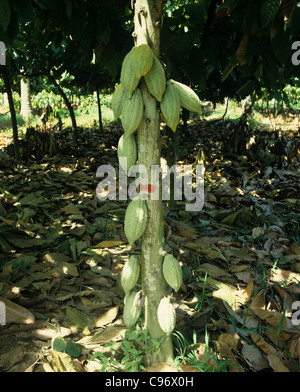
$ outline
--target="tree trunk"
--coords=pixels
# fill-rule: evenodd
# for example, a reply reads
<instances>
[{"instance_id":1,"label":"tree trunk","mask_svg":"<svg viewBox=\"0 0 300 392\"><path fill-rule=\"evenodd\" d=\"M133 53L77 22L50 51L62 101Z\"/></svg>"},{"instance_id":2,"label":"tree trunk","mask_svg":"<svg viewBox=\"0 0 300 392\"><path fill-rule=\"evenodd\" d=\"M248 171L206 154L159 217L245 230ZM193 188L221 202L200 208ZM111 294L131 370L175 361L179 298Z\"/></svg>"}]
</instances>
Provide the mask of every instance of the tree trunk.
<instances>
[{"instance_id":1,"label":"tree trunk","mask_svg":"<svg viewBox=\"0 0 300 392\"><path fill-rule=\"evenodd\" d=\"M3 95L3 106L5 107L9 107L9 103L8 96L7 92L4 92Z\"/></svg>"},{"instance_id":2,"label":"tree trunk","mask_svg":"<svg viewBox=\"0 0 300 392\"><path fill-rule=\"evenodd\" d=\"M76 143L78 139L78 131L75 114L72 106L67 96L63 90L59 85L54 77L49 73L47 76L52 83L57 89L59 93L63 99L69 111L72 123L73 131L73 138Z\"/></svg>"},{"instance_id":3,"label":"tree trunk","mask_svg":"<svg viewBox=\"0 0 300 392\"><path fill-rule=\"evenodd\" d=\"M97 99L98 111L99 121L99 125L100 133L103 134L103 126L102 121L101 104L100 100L99 89L97 85L96 91Z\"/></svg>"},{"instance_id":4,"label":"tree trunk","mask_svg":"<svg viewBox=\"0 0 300 392\"><path fill-rule=\"evenodd\" d=\"M166 129L168 138L167 159L167 164L169 168L173 167L176 164L179 146L178 139L178 132L173 132L173 130L167 126ZM168 204L168 208L173 209L171 208L176 208L178 204L176 199L175 198L175 193L174 189L175 181L175 173L171 172L170 175L170 198Z\"/></svg>"},{"instance_id":5,"label":"tree trunk","mask_svg":"<svg viewBox=\"0 0 300 392\"><path fill-rule=\"evenodd\" d=\"M162 272L163 250L164 239L163 212L161 196L159 200L151 200L151 195L147 201L148 217L147 226L142 237L141 254L141 266L142 286L145 297L145 326L148 328L151 338L156 339L164 335L159 325L157 317L157 309L160 301L164 294L166 284ZM138 162L146 168L148 173L148 179L150 179L151 165L156 165L160 166L160 159L161 155L160 146L160 114L157 108L157 101L149 92L143 80L140 85L145 108L143 119L138 129ZM138 45L147 43L152 49L155 55L159 58L160 40L160 34L163 0L136 0L135 5L134 23L135 29L133 35L135 38L135 44ZM153 358L150 353L147 358L147 363L150 364L154 362L171 362L173 359L173 349L171 337L165 335L165 338L161 345L158 358Z\"/></svg>"},{"instance_id":6,"label":"tree trunk","mask_svg":"<svg viewBox=\"0 0 300 392\"><path fill-rule=\"evenodd\" d=\"M0 70L4 81L5 87L7 94L11 116L12 125L13 133L14 150L15 156L15 158L18 162L20 159L19 147L18 136L18 129L16 115L13 99L10 81L9 78L7 71L6 66L2 65L0 65Z\"/></svg>"},{"instance_id":7,"label":"tree trunk","mask_svg":"<svg viewBox=\"0 0 300 392\"><path fill-rule=\"evenodd\" d=\"M21 109L20 113L24 118L26 121L30 119L33 116L31 103L30 86L30 78L24 79L22 77L20 85L21 91Z\"/></svg>"}]
</instances>

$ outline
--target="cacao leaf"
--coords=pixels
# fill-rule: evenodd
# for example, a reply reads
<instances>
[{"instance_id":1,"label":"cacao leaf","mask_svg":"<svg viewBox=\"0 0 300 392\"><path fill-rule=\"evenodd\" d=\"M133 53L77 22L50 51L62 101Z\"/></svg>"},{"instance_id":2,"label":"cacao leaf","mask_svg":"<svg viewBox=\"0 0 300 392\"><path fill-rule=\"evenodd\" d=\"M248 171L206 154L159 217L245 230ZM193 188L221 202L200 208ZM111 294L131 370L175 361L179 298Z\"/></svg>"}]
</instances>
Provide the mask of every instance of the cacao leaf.
<instances>
[{"instance_id":1,"label":"cacao leaf","mask_svg":"<svg viewBox=\"0 0 300 392\"><path fill-rule=\"evenodd\" d=\"M279 9L281 2L281 0L263 0L260 11L261 15L261 22L263 27L267 26L274 18L276 14Z\"/></svg>"}]
</instances>

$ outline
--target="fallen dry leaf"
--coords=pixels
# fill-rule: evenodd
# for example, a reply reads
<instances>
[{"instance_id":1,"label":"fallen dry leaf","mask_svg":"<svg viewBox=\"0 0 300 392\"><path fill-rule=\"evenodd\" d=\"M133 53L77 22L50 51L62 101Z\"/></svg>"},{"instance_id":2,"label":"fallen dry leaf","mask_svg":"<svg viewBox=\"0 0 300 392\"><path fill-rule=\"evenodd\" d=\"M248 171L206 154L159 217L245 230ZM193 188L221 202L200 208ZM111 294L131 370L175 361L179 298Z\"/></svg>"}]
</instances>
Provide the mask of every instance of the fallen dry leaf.
<instances>
[{"instance_id":1,"label":"fallen dry leaf","mask_svg":"<svg viewBox=\"0 0 300 392\"><path fill-rule=\"evenodd\" d=\"M267 357L269 362L271 366L275 372L289 372L289 370L283 363L281 359L278 354L269 354Z\"/></svg>"},{"instance_id":2,"label":"fallen dry leaf","mask_svg":"<svg viewBox=\"0 0 300 392\"><path fill-rule=\"evenodd\" d=\"M110 323L115 319L118 313L119 306L115 306L107 311L105 313L95 320L94 325L96 328L101 327Z\"/></svg>"},{"instance_id":3,"label":"fallen dry leaf","mask_svg":"<svg viewBox=\"0 0 300 392\"><path fill-rule=\"evenodd\" d=\"M1 306L1 310L5 311L5 316L4 320L6 324L15 323L27 324L31 324L35 322L35 318L31 312L22 306L19 305L9 300L4 298L0 298L0 305L5 304Z\"/></svg>"}]
</instances>

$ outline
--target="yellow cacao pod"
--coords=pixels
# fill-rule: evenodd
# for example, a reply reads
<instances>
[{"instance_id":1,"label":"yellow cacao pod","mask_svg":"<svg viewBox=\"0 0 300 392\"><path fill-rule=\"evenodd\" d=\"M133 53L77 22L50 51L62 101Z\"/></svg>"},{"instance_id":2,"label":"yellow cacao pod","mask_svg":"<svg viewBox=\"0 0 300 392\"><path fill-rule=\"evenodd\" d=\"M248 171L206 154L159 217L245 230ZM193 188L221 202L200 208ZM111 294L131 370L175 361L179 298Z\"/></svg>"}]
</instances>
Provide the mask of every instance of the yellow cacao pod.
<instances>
[{"instance_id":1,"label":"yellow cacao pod","mask_svg":"<svg viewBox=\"0 0 300 392\"><path fill-rule=\"evenodd\" d=\"M126 94L124 88L122 84L119 84L116 88L115 90L112 98L111 105L114 115L114 119L117 120L121 114L122 112L122 110L124 99L126 96Z\"/></svg>"},{"instance_id":2,"label":"yellow cacao pod","mask_svg":"<svg viewBox=\"0 0 300 392\"><path fill-rule=\"evenodd\" d=\"M137 158L137 148L135 139L133 135L129 135L123 134L120 138L118 144L118 149L117 149L119 161L120 165L127 174L132 166L135 165ZM121 158L126 158L126 165L125 167Z\"/></svg>"},{"instance_id":3,"label":"yellow cacao pod","mask_svg":"<svg viewBox=\"0 0 300 392\"><path fill-rule=\"evenodd\" d=\"M121 69L120 81L123 86L125 91L128 98L131 98L132 95L139 83L140 78L137 78L133 68L132 57L136 47L133 47L130 52L126 55L123 61Z\"/></svg>"},{"instance_id":4,"label":"yellow cacao pod","mask_svg":"<svg viewBox=\"0 0 300 392\"><path fill-rule=\"evenodd\" d=\"M147 72L151 69L153 61L153 52L149 45L145 44L141 44L141 45L135 47L135 50L133 51L132 58L132 63L134 72L136 77L139 79L143 76L147 74Z\"/></svg>"},{"instance_id":5,"label":"yellow cacao pod","mask_svg":"<svg viewBox=\"0 0 300 392\"><path fill-rule=\"evenodd\" d=\"M144 106L141 92L138 87L134 92L131 99L125 97L122 107L122 116L121 120L124 131L127 135L129 135L136 131L140 124L143 116Z\"/></svg>"},{"instance_id":6,"label":"yellow cacao pod","mask_svg":"<svg viewBox=\"0 0 300 392\"><path fill-rule=\"evenodd\" d=\"M154 55L153 59L153 63L151 68L149 71L144 77L146 84L151 94L160 102L162 101L162 98L165 91L166 85L166 81L165 72L163 67L158 58Z\"/></svg>"},{"instance_id":7,"label":"yellow cacao pod","mask_svg":"<svg viewBox=\"0 0 300 392\"><path fill-rule=\"evenodd\" d=\"M165 119L168 126L175 132L177 125L179 121L180 111L180 101L179 96L175 87L169 80L166 84L166 88L160 105L161 111Z\"/></svg>"},{"instance_id":8,"label":"yellow cacao pod","mask_svg":"<svg viewBox=\"0 0 300 392\"><path fill-rule=\"evenodd\" d=\"M200 100L198 96L191 88L186 85L171 79L170 83L174 85L177 90L180 100L180 105L190 111L202 114L202 108Z\"/></svg>"},{"instance_id":9,"label":"yellow cacao pod","mask_svg":"<svg viewBox=\"0 0 300 392\"><path fill-rule=\"evenodd\" d=\"M148 214L147 209L146 202L138 196L129 203L126 210L125 214L124 229L125 234L128 240L131 245L138 239L141 237L146 227Z\"/></svg>"},{"instance_id":10,"label":"yellow cacao pod","mask_svg":"<svg viewBox=\"0 0 300 392\"><path fill-rule=\"evenodd\" d=\"M139 317L141 312L140 301L140 292L139 292L132 291L125 295L124 301L123 320L127 327L130 328L136 323Z\"/></svg>"},{"instance_id":11,"label":"yellow cacao pod","mask_svg":"<svg viewBox=\"0 0 300 392\"><path fill-rule=\"evenodd\" d=\"M170 302L169 298L164 297L166 298L162 298L160 302L157 310L157 314L158 322L162 330L166 335L170 335L174 329L176 324L176 313L174 308Z\"/></svg>"},{"instance_id":12,"label":"yellow cacao pod","mask_svg":"<svg viewBox=\"0 0 300 392\"><path fill-rule=\"evenodd\" d=\"M171 287L177 292L180 288L182 284L182 270L180 265L178 261L173 255L169 254L164 257L163 266L163 275L166 281L170 287Z\"/></svg>"},{"instance_id":13,"label":"yellow cacao pod","mask_svg":"<svg viewBox=\"0 0 300 392\"><path fill-rule=\"evenodd\" d=\"M135 286L137 283L139 278L140 270L139 262L137 257L133 255L129 259L124 265L123 270L122 268L121 278L120 282L122 287L124 290L125 294L129 293Z\"/></svg>"}]
</instances>

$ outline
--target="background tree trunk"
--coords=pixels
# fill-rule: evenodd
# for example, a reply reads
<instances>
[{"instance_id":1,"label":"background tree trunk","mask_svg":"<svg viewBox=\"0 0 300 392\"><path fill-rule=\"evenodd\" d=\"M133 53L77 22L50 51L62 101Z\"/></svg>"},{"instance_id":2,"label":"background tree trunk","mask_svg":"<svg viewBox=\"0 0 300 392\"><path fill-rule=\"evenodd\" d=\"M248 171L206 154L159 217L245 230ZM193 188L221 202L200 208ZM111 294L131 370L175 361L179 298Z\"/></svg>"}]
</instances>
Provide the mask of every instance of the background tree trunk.
<instances>
[{"instance_id":1,"label":"background tree trunk","mask_svg":"<svg viewBox=\"0 0 300 392\"><path fill-rule=\"evenodd\" d=\"M150 196L147 202L148 218L146 229L142 237L141 254L141 266L142 286L145 297L145 326L148 328L151 338L156 339L164 335L159 325L157 317L157 310L160 300L164 295L164 291L166 284L162 272L163 250L164 238L163 215L162 200L150 200ZM160 151L160 113L157 109L157 102L155 98L151 96L143 80L140 84L141 90L145 107L144 115L141 123L138 129L138 162L146 168L148 173L148 182L150 183L151 164L160 166L161 149ZM152 49L155 55L159 57L161 19L162 15L162 0L136 0L135 5L134 25L135 29L133 35L135 38L135 44L138 45L147 43ZM158 358L152 358L151 353L147 359L148 364L155 362L171 362L173 359L173 349L171 337L165 335L165 339L162 343Z\"/></svg>"},{"instance_id":2,"label":"background tree trunk","mask_svg":"<svg viewBox=\"0 0 300 392\"><path fill-rule=\"evenodd\" d=\"M57 82L54 76L50 75L52 74L51 73L47 74L47 76L52 83L57 89L69 111L72 123L73 131L73 138L76 143L78 139L78 131L75 114L73 109L72 105L67 96L63 90Z\"/></svg>"},{"instance_id":3,"label":"background tree trunk","mask_svg":"<svg viewBox=\"0 0 300 392\"><path fill-rule=\"evenodd\" d=\"M101 134L103 134L103 126L102 119L101 104L100 99L99 88L98 85L96 89L97 101L98 110L99 124L99 129Z\"/></svg>"},{"instance_id":4,"label":"background tree trunk","mask_svg":"<svg viewBox=\"0 0 300 392\"><path fill-rule=\"evenodd\" d=\"M19 145L18 138L18 129L16 115L13 99L10 81L6 66L2 65L0 65L0 74L1 72L3 78L8 99L11 117L13 133L14 148L15 158L18 162L20 159Z\"/></svg>"},{"instance_id":5,"label":"background tree trunk","mask_svg":"<svg viewBox=\"0 0 300 392\"><path fill-rule=\"evenodd\" d=\"M33 116L32 109L31 101L30 88L30 79L28 78L26 79L22 78L20 83L21 95L21 109L20 114L25 118L23 119L28 120Z\"/></svg>"},{"instance_id":6,"label":"background tree trunk","mask_svg":"<svg viewBox=\"0 0 300 392\"><path fill-rule=\"evenodd\" d=\"M7 92L4 92L3 95L3 106L5 107L9 107L9 103L8 96Z\"/></svg>"}]
</instances>

